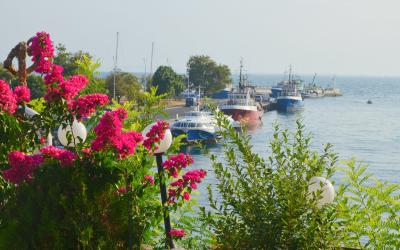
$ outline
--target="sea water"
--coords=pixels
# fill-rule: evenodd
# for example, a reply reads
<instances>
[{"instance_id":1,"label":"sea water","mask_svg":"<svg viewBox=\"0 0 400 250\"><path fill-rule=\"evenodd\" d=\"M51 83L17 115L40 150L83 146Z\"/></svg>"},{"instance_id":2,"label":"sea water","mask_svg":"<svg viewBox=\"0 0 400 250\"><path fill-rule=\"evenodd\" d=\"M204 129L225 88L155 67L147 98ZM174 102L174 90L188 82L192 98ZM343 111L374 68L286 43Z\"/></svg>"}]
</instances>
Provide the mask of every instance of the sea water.
<instances>
[{"instance_id":1,"label":"sea water","mask_svg":"<svg viewBox=\"0 0 400 250\"><path fill-rule=\"evenodd\" d=\"M335 85L344 95L340 97L327 97L304 100L304 110L293 114L286 114L273 111L264 113L261 127L249 132L254 151L267 158L269 154L268 146L273 132L273 124L277 122L281 127L294 131L296 127L296 120L301 119L307 132L312 133L312 149L322 150L323 145L327 143L333 144L333 150L338 153L340 160L345 160L353 157L369 165L367 171L374 174L379 179L395 183L400 183L400 77L343 77L337 75ZM191 147L186 150L193 155L195 162L192 168L204 168L209 172L200 190L200 203L206 204L206 192L204 188L207 184L215 184L216 181L212 173L211 163L208 156L203 154L201 150L195 147ZM272 86L283 77L277 75L249 75L249 79L254 85L263 86ZM323 86L332 85L330 76L317 77L316 84ZM222 155L223 151L221 145L208 146L209 153L218 155ZM312 76L302 78L307 82L311 82ZM335 183L341 182L339 176L335 176ZM368 100L372 100L372 104L367 104Z\"/></svg>"}]
</instances>

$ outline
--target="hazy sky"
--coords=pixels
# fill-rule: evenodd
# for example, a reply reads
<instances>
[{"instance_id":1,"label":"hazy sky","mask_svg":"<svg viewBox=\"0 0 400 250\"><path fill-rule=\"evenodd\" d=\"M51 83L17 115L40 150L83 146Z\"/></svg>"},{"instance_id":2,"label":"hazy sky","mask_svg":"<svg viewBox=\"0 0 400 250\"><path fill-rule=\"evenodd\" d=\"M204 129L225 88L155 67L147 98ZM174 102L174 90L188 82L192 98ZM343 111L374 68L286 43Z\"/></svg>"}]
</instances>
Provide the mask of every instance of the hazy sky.
<instances>
[{"instance_id":1,"label":"hazy sky","mask_svg":"<svg viewBox=\"0 0 400 250\"><path fill-rule=\"evenodd\" d=\"M227 64L234 73L238 71L240 58L244 58L245 67L249 73L281 73L292 63L298 73L310 73L348 75L400 75L400 0L394 0L206 0L79 0L66 0L62 1L50 0L0 0L0 10L2 23L0 37L0 60L4 60L10 49L19 41L28 39L37 31L44 30L50 32L55 43L64 43L70 51L82 50L90 52L102 60L102 70L107 71L112 69L115 50L116 31L120 32L119 68L128 71L144 71L143 58L146 58L148 71L150 63L151 43L155 43L153 70L158 66L168 64L180 72L184 72L188 58L192 55L205 54L210 56L219 63Z\"/></svg>"}]
</instances>

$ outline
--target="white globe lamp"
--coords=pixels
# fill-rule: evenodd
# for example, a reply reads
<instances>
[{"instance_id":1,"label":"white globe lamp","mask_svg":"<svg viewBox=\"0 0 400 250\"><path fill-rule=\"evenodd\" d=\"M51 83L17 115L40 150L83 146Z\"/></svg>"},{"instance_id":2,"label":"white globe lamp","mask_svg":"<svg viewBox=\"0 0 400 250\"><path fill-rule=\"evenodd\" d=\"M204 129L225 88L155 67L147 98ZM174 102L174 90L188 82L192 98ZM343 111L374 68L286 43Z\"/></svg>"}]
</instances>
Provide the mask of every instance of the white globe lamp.
<instances>
[{"instance_id":1,"label":"white globe lamp","mask_svg":"<svg viewBox=\"0 0 400 250\"><path fill-rule=\"evenodd\" d=\"M72 124L72 130L70 125L67 125L64 129L62 124L58 129L58 138L61 144L65 147L73 147L81 141L79 140L85 141L87 136L87 132L86 128L82 123L77 121L78 120L74 120ZM68 144L67 133L71 133L72 137L72 142L71 140Z\"/></svg>"},{"instance_id":2,"label":"white globe lamp","mask_svg":"<svg viewBox=\"0 0 400 250\"><path fill-rule=\"evenodd\" d=\"M166 129L164 137L157 145L156 143L157 148L154 152L154 154L160 154L164 153L168 150L172 143L172 134L170 130L171 129ZM146 135L156 123L153 123L149 125L142 131L142 134L145 139L147 138Z\"/></svg>"},{"instance_id":3,"label":"white globe lamp","mask_svg":"<svg viewBox=\"0 0 400 250\"><path fill-rule=\"evenodd\" d=\"M317 207L320 208L327 204L329 204L333 202L335 197L335 191L333 186L331 182L325 178L323 177L312 177L309 181L308 192L310 196L315 195L320 197L317 201Z\"/></svg>"}]
</instances>

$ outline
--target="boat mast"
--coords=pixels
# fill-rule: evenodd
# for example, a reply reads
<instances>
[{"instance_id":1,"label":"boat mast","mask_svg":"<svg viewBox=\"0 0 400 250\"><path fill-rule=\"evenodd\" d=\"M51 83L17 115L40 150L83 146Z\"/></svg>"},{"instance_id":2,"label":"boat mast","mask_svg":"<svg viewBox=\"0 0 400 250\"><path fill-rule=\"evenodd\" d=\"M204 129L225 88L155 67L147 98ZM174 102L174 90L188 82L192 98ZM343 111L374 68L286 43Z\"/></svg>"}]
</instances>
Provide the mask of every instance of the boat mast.
<instances>
[{"instance_id":1,"label":"boat mast","mask_svg":"<svg viewBox=\"0 0 400 250\"><path fill-rule=\"evenodd\" d=\"M317 73L314 73L313 80L312 79L312 84L314 84L316 77Z\"/></svg>"},{"instance_id":2,"label":"boat mast","mask_svg":"<svg viewBox=\"0 0 400 250\"><path fill-rule=\"evenodd\" d=\"M115 101L116 99L116 74L117 68L118 52L118 46L119 36L119 32L117 32L116 41L116 49L114 64L114 69L113 86L113 97Z\"/></svg>"},{"instance_id":3,"label":"boat mast","mask_svg":"<svg viewBox=\"0 0 400 250\"><path fill-rule=\"evenodd\" d=\"M243 62L243 58L241 58L240 63L240 68L239 83L239 90L241 91L243 87L242 76Z\"/></svg>"}]
</instances>

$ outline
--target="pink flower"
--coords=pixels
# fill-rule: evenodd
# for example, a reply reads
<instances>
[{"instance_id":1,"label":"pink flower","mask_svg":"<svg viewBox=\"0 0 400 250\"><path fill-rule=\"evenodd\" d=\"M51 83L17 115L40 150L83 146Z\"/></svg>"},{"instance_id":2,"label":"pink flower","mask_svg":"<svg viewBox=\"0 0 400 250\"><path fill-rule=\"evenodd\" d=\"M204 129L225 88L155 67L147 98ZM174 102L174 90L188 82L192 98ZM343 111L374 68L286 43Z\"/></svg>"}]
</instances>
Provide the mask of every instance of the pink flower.
<instances>
[{"instance_id":1,"label":"pink flower","mask_svg":"<svg viewBox=\"0 0 400 250\"><path fill-rule=\"evenodd\" d=\"M151 185L154 185L154 178L151 176L149 175L147 175L144 177L147 182Z\"/></svg>"},{"instance_id":2,"label":"pink flower","mask_svg":"<svg viewBox=\"0 0 400 250\"><path fill-rule=\"evenodd\" d=\"M82 153L87 154L91 154L91 148L85 148L81 150Z\"/></svg>"},{"instance_id":3,"label":"pink flower","mask_svg":"<svg viewBox=\"0 0 400 250\"><path fill-rule=\"evenodd\" d=\"M47 146L42 148L41 147L40 152L47 158L51 158L55 159L59 161L62 167L68 166L71 165L76 158L76 156L74 153L70 151L65 149L61 149L53 146Z\"/></svg>"},{"instance_id":4,"label":"pink flower","mask_svg":"<svg viewBox=\"0 0 400 250\"><path fill-rule=\"evenodd\" d=\"M123 132L122 130L123 126L122 122L127 116L127 112L123 109L117 109L117 110L106 112L100 120L99 124L95 127L94 131L97 137L92 141L91 149L97 151L101 151L109 149L115 150L118 154L119 158L124 158L134 153L136 148L137 144L143 140L142 135L138 132L134 131L128 132Z\"/></svg>"},{"instance_id":5,"label":"pink flower","mask_svg":"<svg viewBox=\"0 0 400 250\"><path fill-rule=\"evenodd\" d=\"M3 171L3 175L4 179L10 182L15 184L19 184L24 181L32 179L32 175L34 171L43 161L43 157L40 155L26 155L19 151L14 151L9 153L8 157L11 168Z\"/></svg>"},{"instance_id":6,"label":"pink flower","mask_svg":"<svg viewBox=\"0 0 400 250\"><path fill-rule=\"evenodd\" d=\"M170 158L163 163L163 167L168 170L169 174L175 178L177 177L178 173L182 168L186 168L189 165L194 163L193 159L190 155L181 153L180 153L177 155L171 156Z\"/></svg>"},{"instance_id":7,"label":"pink flower","mask_svg":"<svg viewBox=\"0 0 400 250\"><path fill-rule=\"evenodd\" d=\"M124 187L119 187L117 190L118 193L123 194L121 193L126 193L126 188Z\"/></svg>"},{"instance_id":8,"label":"pink flower","mask_svg":"<svg viewBox=\"0 0 400 250\"><path fill-rule=\"evenodd\" d=\"M193 183L200 183L202 179L206 176L206 171L205 171L202 169L198 170L191 170L187 172L182 176L185 182L189 184L189 185Z\"/></svg>"},{"instance_id":9,"label":"pink flower","mask_svg":"<svg viewBox=\"0 0 400 250\"><path fill-rule=\"evenodd\" d=\"M10 114L13 114L17 108L17 104L15 98L15 97L12 92L9 85L3 80L0 80L0 110L1 110Z\"/></svg>"},{"instance_id":10,"label":"pink flower","mask_svg":"<svg viewBox=\"0 0 400 250\"><path fill-rule=\"evenodd\" d=\"M24 86L16 86L13 91L13 94L17 102L17 103L28 102L30 101L30 89L28 87Z\"/></svg>"},{"instance_id":11,"label":"pink flower","mask_svg":"<svg viewBox=\"0 0 400 250\"><path fill-rule=\"evenodd\" d=\"M190 197L190 196L189 192L184 192L183 197L186 201L189 201Z\"/></svg>"},{"instance_id":12,"label":"pink flower","mask_svg":"<svg viewBox=\"0 0 400 250\"><path fill-rule=\"evenodd\" d=\"M170 185L174 187L181 187L181 189L184 185L184 180L183 179L179 179L176 181L171 183Z\"/></svg>"},{"instance_id":13,"label":"pink flower","mask_svg":"<svg viewBox=\"0 0 400 250\"><path fill-rule=\"evenodd\" d=\"M57 86L59 87L61 92L61 96L66 100L70 100L76 96L82 89L86 87L88 80L85 76L79 75L73 75L75 76L71 76L68 80L62 82Z\"/></svg>"},{"instance_id":14,"label":"pink flower","mask_svg":"<svg viewBox=\"0 0 400 250\"><path fill-rule=\"evenodd\" d=\"M46 86L54 83L60 83L64 81L64 77L62 76L63 68L64 67L54 64L53 63L51 70L48 74L46 74L44 78Z\"/></svg>"},{"instance_id":15,"label":"pink flower","mask_svg":"<svg viewBox=\"0 0 400 250\"><path fill-rule=\"evenodd\" d=\"M148 133L146 133L146 138L143 143L143 146L149 150L153 150L157 149L157 146L155 144L159 143L163 138L164 140L165 132L169 127L169 124L165 121L164 121L158 120L155 125L153 125Z\"/></svg>"},{"instance_id":16,"label":"pink flower","mask_svg":"<svg viewBox=\"0 0 400 250\"><path fill-rule=\"evenodd\" d=\"M46 74L50 72L52 64L51 60L54 56L54 50L52 42L48 33L44 32L37 32L35 36L31 40L29 44L28 51L32 56L32 61L36 63L35 72L42 74Z\"/></svg>"},{"instance_id":17,"label":"pink flower","mask_svg":"<svg viewBox=\"0 0 400 250\"><path fill-rule=\"evenodd\" d=\"M95 111L97 107L101 107L105 105L109 102L108 97L107 95L103 94L87 94L89 95L82 96L77 99L78 100L73 100L68 103L68 109L74 114L76 114L82 118L87 117L88 117Z\"/></svg>"},{"instance_id":18,"label":"pink flower","mask_svg":"<svg viewBox=\"0 0 400 250\"><path fill-rule=\"evenodd\" d=\"M171 229L169 233L172 236L176 238L182 238L185 234L184 230L182 229Z\"/></svg>"}]
</instances>

